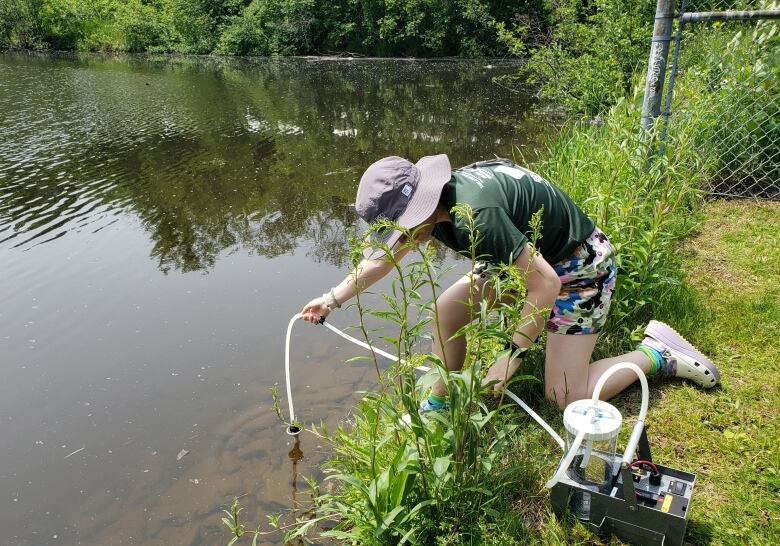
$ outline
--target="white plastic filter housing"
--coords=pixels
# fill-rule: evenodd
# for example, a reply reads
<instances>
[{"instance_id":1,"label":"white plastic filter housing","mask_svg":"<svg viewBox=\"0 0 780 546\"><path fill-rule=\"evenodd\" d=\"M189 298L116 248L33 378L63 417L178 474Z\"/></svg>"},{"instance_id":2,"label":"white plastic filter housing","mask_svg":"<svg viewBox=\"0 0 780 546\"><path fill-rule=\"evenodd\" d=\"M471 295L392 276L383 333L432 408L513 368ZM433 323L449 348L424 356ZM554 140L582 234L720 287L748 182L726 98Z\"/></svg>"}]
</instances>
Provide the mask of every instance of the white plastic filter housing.
<instances>
[{"instance_id":1,"label":"white plastic filter housing","mask_svg":"<svg viewBox=\"0 0 780 546\"><path fill-rule=\"evenodd\" d=\"M617 439L622 423L622 417L620 413L615 407L608 403L600 400L587 399L574 402L568 405L564 412L564 425L568 433L567 438L570 448L580 432L584 432L585 451L579 466L583 469L587 467L593 447L596 442L603 444L609 443L608 449L601 449L614 455Z\"/></svg>"}]
</instances>

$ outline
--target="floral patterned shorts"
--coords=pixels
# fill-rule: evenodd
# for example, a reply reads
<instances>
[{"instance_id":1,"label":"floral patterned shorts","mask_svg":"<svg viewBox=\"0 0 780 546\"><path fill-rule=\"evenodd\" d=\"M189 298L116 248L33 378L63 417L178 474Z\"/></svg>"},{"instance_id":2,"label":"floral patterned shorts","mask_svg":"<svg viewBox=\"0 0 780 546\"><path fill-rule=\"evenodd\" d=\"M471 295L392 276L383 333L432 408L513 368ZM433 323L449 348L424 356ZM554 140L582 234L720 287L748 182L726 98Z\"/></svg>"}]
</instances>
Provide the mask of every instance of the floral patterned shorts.
<instances>
[{"instance_id":1,"label":"floral patterned shorts","mask_svg":"<svg viewBox=\"0 0 780 546\"><path fill-rule=\"evenodd\" d=\"M606 235L597 228L575 249L574 254L552 265L562 283L561 291L553 306L552 311L547 323L547 330L554 333L565 334L590 334L599 332L605 324L616 280L617 269L614 263L614 249Z\"/></svg>"}]
</instances>

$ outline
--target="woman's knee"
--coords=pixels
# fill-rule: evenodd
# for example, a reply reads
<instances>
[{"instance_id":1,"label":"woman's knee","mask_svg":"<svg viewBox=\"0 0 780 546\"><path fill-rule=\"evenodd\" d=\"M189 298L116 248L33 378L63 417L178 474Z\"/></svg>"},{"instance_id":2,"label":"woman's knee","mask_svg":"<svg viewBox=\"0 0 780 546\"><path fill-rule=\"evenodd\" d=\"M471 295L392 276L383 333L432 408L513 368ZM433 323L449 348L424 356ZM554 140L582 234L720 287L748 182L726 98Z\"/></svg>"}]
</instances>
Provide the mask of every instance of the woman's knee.
<instances>
[{"instance_id":1,"label":"woman's knee","mask_svg":"<svg viewBox=\"0 0 780 546\"><path fill-rule=\"evenodd\" d=\"M447 331L449 337L456 331L470 322L472 315L472 311L469 303L468 285L461 280L442 293L437 299L433 315L434 320L438 323L439 327Z\"/></svg>"},{"instance_id":2,"label":"woman's knee","mask_svg":"<svg viewBox=\"0 0 780 546\"><path fill-rule=\"evenodd\" d=\"M548 332L545 368L545 393L547 398L563 408L571 402L588 397L590 365L590 358L597 338L596 334L582 335L567 335Z\"/></svg>"}]
</instances>

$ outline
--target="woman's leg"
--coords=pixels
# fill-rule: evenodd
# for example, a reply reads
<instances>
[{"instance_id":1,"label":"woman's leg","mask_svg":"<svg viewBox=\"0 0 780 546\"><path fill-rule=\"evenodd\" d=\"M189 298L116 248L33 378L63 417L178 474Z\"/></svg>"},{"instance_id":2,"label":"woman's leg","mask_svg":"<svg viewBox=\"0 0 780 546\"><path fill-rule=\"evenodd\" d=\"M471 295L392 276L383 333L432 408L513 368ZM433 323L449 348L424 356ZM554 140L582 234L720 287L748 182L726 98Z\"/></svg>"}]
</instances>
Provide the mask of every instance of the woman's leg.
<instances>
[{"instance_id":1,"label":"woman's leg","mask_svg":"<svg viewBox=\"0 0 780 546\"><path fill-rule=\"evenodd\" d=\"M574 401L590 397L598 380L607 369L620 362L631 362L638 365L646 375L650 369L650 358L640 351L634 351L621 356L604 359L590 363L592 352L598 337L598 334L576 335L559 334L548 332L547 341L545 369L545 390L547 398L555 402L562 408ZM629 370L622 370L613 375L602 389L601 398L607 400L619 393L639 378Z\"/></svg>"},{"instance_id":2,"label":"woman's leg","mask_svg":"<svg viewBox=\"0 0 780 546\"><path fill-rule=\"evenodd\" d=\"M474 273L469 273L461 278L441 294L437 299L437 315L433 324L433 352L443 360L449 370L460 370L463 365L467 346L465 336L460 336L454 339L450 339L458 330L475 319L472 309L479 309L482 299L487 299L491 307L498 304L491 283L486 282L486 278ZM485 384L497 381L496 390L502 388L504 382L511 378L522 363L522 358L514 358L507 362L510 357L506 356L499 359L490 369L484 380ZM442 381L437 381L432 388L432 394L436 396L444 396L446 392ZM507 303L516 303L514 296L508 295L500 301ZM470 298L469 289L473 290Z\"/></svg>"},{"instance_id":3,"label":"woman's leg","mask_svg":"<svg viewBox=\"0 0 780 546\"><path fill-rule=\"evenodd\" d=\"M548 331L545 370L545 391L547 398L555 402L562 408L573 401L590 397L599 378L611 367L621 362L633 362L647 375L677 376L690 380L705 388L712 388L719 381L720 375L715 365L671 327L657 321L651 321L645 331L646 336L639 349L623 355L589 363L598 336L597 332L604 326L615 282L616 272L612 257L614 250L605 235L597 229L571 256L555 265L556 271L565 283L548 322ZM600 394L602 399L610 399L637 380L636 374L629 370L621 370L610 377Z\"/></svg>"},{"instance_id":4,"label":"woman's leg","mask_svg":"<svg viewBox=\"0 0 780 546\"><path fill-rule=\"evenodd\" d=\"M484 280L478 276L474 277L469 273L461 278L438 296L436 303L436 311L433 323L433 351L445 364L448 370L460 370L464 362L466 350L466 342L465 335L450 339L458 330L473 320L472 309L470 305L470 290L474 287L471 301L476 309L479 305L485 285ZM437 396L443 396L447 393L443 383L440 379L433 386L432 393Z\"/></svg>"}]
</instances>

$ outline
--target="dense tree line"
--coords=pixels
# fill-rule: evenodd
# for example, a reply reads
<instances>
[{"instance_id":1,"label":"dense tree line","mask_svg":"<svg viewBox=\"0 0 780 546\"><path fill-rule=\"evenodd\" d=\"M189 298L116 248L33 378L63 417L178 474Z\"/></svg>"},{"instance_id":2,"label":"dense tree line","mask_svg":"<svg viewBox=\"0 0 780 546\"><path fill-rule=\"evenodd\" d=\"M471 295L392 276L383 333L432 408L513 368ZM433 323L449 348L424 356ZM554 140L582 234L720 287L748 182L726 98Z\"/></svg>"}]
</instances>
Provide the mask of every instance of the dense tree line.
<instances>
[{"instance_id":1,"label":"dense tree line","mask_svg":"<svg viewBox=\"0 0 780 546\"><path fill-rule=\"evenodd\" d=\"M316 0L0 0L0 47L8 48L166 52L201 54L254 55L324 54L345 52L381 56L484 56L505 54L509 49L497 32L498 25L512 26L523 20L545 21L548 8L544 0L336 0L327 2Z\"/></svg>"}]
</instances>

